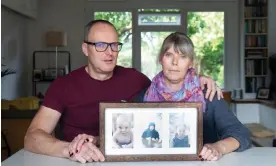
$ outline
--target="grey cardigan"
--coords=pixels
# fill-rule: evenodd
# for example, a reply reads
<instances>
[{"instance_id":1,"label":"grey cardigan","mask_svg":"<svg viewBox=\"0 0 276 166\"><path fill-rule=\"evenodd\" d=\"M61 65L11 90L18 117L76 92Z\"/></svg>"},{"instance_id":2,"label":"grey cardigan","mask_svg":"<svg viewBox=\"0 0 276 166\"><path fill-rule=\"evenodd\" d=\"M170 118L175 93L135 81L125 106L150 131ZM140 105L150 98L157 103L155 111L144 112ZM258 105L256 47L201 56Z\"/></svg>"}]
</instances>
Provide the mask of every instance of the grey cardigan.
<instances>
[{"instance_id":1,"label":"grey cardigan","mask_svg":"<svg viewBox=\"0 0 276 166\"><path fill-rule=\"evenodd\" d=\"M229 107L225 100L223 99L218 100L216 95L211 103L209 99L205 99L206 105L206 109L204 113L203 114L203 143L205 144L210 143L214 143L218 141L226 138L231 137L235 138L240 144L239 148L234 151L240 152L245 150L251 147L251 143L250 134L249 130L241 123L229 108ZM144 95L146 91L146 89L145 89L133 100L136 102L143 102ZM204 93L205 95L205 90Z\"/></svg>"}]
</instances>

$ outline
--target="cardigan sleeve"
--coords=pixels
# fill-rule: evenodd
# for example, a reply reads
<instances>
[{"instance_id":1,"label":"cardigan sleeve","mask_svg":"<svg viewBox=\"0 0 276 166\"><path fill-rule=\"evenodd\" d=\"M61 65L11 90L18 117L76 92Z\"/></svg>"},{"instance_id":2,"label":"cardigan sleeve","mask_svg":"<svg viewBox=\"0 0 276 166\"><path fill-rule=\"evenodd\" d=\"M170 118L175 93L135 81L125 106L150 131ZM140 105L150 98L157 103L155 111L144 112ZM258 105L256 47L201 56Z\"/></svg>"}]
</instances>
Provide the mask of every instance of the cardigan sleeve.
<instances>
[{"instance_id":1,"label":"cardigan sleeve","mask_svg":"<svg viewBox=\"0 0 276 166\"><path fill-rule=\"evenodd\" d=\"M212 103L213 107L213 117L215 121L216 129L221 140L226 138L231 137L235 138L240 144L239 148L234 151L240 152L245 150L251 147L251 143L250 134L249 130L241 123L229 108L229 107L225 100L223 99L218 100L216 95L211 103Z\"/></svg>"}]
</instances>

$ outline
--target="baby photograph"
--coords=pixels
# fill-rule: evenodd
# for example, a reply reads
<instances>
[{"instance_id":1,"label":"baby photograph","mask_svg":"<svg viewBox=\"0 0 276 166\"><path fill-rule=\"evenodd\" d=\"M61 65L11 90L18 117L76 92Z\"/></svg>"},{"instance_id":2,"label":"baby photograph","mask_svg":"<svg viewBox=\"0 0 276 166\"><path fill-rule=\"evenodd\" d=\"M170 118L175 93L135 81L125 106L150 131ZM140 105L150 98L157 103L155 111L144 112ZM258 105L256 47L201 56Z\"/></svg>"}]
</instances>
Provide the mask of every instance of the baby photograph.
<instances>
[{"instance_id":1,"label":"baby photograph","mask_svg":"<svg viewBox=\"0 0 276 166\"><path fill-rule=\"evenodd\" d=\"M116 113L112 114L113 125L112 136L113 143L112 144L112 148L115 149L129 148L133 148L133 114L131 113Z\"/></svg>"},{"instance_id":2,"label":"baby photograph","mask_svg":"<svg viewBox=\"0 0 276 166\"><path fill-rule=\"evenodd\" d=\"M158 113L150 112L149 113L137 114L135 114L135 120L136 118L135 125L135 138L137 138L135 146L137 145L138 148L162 148L162 137L161 139L162 133L162 113Z\"/></svg>"},{"instance_id":3,"label":"baby photograph","mask_svg":"<svg viewBox=\"0 0 276 166\"><path fill-rule=\"evenodd\" d=\"M190 129L187 123L186 121L185 123L185 114L183 113L170 113L169 117L170 125L169 123L170 137L169 141L170 148L186 148L190 147L190 136L189 138Z\"/></svg>"}]
</instances>

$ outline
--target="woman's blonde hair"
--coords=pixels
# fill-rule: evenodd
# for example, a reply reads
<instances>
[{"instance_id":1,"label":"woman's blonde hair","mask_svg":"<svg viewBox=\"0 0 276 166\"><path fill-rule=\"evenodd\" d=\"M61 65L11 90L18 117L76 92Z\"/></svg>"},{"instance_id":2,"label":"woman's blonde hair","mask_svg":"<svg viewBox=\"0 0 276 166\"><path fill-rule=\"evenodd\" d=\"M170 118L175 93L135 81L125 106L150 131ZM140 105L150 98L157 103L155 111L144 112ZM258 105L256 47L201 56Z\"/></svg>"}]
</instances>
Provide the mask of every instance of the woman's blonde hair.
<instances>
[{"instance_id":1,"label":"woman's blonde hair","mask_svg":"<svg viewBox=\"0 0 276 166\"><path fill-rule=\"evenodd\" d=\"M176 32L172 33L168 36L164 40L160 50L159 57L159 61L160 63L166 51L173 47L175 52L181 54L186 55L192 62L194 59L195 54L194 51L194 46L192 41L186 34L179 32Z\"/></svg>"}]
</instances>

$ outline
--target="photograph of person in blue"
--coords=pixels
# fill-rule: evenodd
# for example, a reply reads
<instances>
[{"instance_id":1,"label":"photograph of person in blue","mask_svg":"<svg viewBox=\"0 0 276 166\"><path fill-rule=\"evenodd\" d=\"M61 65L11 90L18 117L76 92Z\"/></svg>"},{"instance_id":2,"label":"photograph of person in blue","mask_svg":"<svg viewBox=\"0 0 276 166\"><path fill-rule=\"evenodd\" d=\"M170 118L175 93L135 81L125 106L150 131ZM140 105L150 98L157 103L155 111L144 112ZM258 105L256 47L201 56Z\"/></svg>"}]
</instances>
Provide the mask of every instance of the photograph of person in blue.
<instances>
[{"instance_id":1,"label":"photograph of person in blue","mask_svg":"<svg viewBox=\"0 0 276 166\"><path fill-rule=\"evenodd\" d=\"M156 130L155 129L155 124L156 123L152 122L150 124L149 122L148 128L143 132L142 137L142 141L145 147L148 148L161 148L162 146L161 141L159 136L159 132Z\"/></svg>"}]
</instances>

